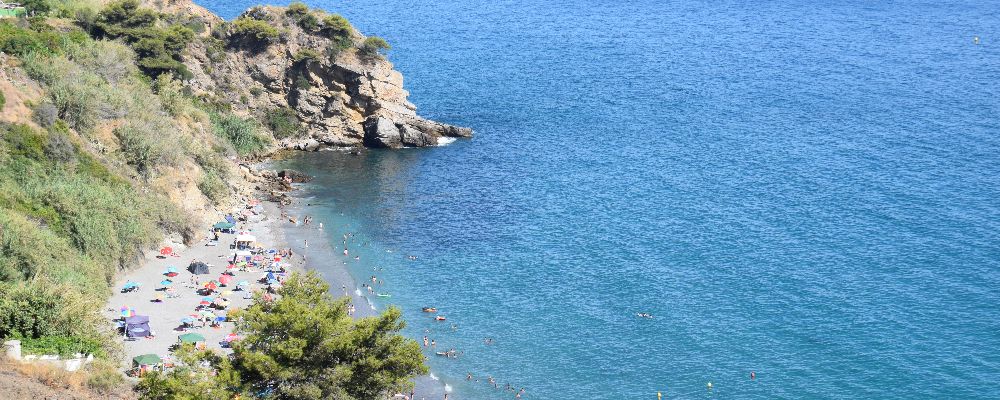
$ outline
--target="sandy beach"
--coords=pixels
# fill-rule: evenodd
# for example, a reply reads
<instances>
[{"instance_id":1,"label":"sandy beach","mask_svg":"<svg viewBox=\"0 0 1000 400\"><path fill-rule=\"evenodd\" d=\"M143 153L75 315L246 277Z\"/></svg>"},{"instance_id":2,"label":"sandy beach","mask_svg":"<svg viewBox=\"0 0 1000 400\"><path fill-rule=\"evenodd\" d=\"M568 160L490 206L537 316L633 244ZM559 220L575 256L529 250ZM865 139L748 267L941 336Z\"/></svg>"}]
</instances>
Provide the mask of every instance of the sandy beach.
<instances>
[{"instance_id":1,"label":"sandy beach","mask_svg":"<svg viewBox=\"0 0 1000 400\"><path fill-rule=\"evenodd\" d=\"M233 330L233 322L221 322L218 327L204 326L198 321L192 329L180 330L182 319L195 313L203 296L197 293L197 288L191 284L192 274L186 269L191 262L200 261L209 265L209 274L196 275L200 283L218 279L236 251L230 247L237 235L230 233L220 233L218 245L209 246L210 227L206 226L196 243L189 247L172 246L176 255L163 257L156 253L150 255L136 268L122 275L113 287L115 291L104 308L103 313L111 324L121 316L121 307L131 307L137 315L149 316L150 331L154 336L127 340L121 337L124 356L121 361L124 368L130 368L132 357L145 354L168 356L170 347L178 343L178 336L188 332L194 332L205 336L207 348L227 353L231 351L220 344ZM266 249L279 249L288 247L284 242L284 236L280 228L279 209L275 203L261 202L263 212L258 216L236 225L236 232L246 232L255 236L258 244ZM233 283L218 290L234 290L236 282L251 281L251 290L259 290L264 286L256 281L265 273L260 268L245 272L234 269ZM252 300L244 298L245 291L237 291L226 297L230 302L228 310L246 307ZM302 257L298 255L287 260L289 272L302 269ZM166 279L172 280L175 297L167 297L160 282ZM123 294L121 289L128 281L140 284L140 289ZM169 267L174 267L179 274L172 279L163 274ZM159 293L164 299L158 302L153 301Z\"/></svg>"}]
</instances>

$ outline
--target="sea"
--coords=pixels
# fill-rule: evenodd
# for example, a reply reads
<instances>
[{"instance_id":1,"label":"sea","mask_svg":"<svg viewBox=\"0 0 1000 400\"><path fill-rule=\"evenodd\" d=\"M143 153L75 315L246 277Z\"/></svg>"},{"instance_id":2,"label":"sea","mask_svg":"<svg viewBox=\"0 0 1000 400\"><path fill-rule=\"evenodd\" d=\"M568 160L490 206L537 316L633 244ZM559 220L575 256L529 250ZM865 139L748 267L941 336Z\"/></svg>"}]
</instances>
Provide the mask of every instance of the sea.
<instances>
[{"instance_id":1,"label":"sea","mask_svg":"<svg viewBox=\"0 0 1000 400\"><path fill-rule=\"evenodd\" d=\"M297 210L325 227L310 246L326 250L309 263L330 279L335 293L352 295L361 309L400 307L407 323L404 335L436 341L424 350L431 373L418 384L420 398L511 399L524 387L523 399L729 399L1000 399L1000 4L994 1L728 0L306 0L309 5L342 14L365 34L384 36L393 47L387 56L401 73L421 116L474 129L476 137L433 148L302 153L279 163L317 177L297 190ZM226 18L233 18L254 2L228 0L203 3ZM454 348L457 358L436 355Z\"/></svg>"}]
</instances>

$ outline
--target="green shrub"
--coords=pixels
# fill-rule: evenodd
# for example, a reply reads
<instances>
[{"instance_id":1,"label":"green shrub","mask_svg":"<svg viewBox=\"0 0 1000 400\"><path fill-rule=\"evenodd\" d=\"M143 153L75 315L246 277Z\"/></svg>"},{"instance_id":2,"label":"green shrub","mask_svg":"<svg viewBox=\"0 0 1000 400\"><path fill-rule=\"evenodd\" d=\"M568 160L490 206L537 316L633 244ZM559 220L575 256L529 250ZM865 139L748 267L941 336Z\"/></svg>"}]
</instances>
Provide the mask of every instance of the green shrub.
<instances>
[{"instance_id":1,"label":"green shrub","mask_svg":"<svg viewBox=\"0 0 1000 400\"><path fill-rule=\"evenodd\" d=\"M26 12L30 15L44 15L50 12L52 8L52 6L48 0L21 0L20 3L24 7Z\"/></svg>"},{"instance_id":2,"label":"green shrub","mask_svg":"<svg viewBox=\"0 0 1000 400\"><path fill-rule=\"evenodd\" d=\"M298 1L290 3L284 13L288 16L297 19L309 14L309 9L307 5L301 2Z\"/></svg>"},{"instance_id":3,"label":"green shrub","mask_svg":"<svg viewBox=\"0 0 1000 400\"><path fill-rule=\"evenodd\" d=\"M206 172L199 181L198 186L201 192L213 202L217 204L224 200L229 193L228 187L221 177L219 177L215 172L207 171Z\"/></svg>"},{"instance_id":4,"label":"green shrub","mask_svg":"<svg viewBox=\"0 0 1000 400\"><path fill-rule=\"evenodd\" d=\"M98 340L89 338L74 336L43 336L35 339L27 338L21 339L22 351L26 354L46 355L55 354L64 357L70 357L78 353L95 355L97 357L103 357L106 355L103 349L103 343Z\"/></svg>"},{"instance_id":5,"label":"green shrub","mask_svg":"<svg viewBox=\"0 0 1000 400\"><path fill-rule=\"evenodd\" d=\"M124 158L128 164L134 166L138 172L146 176L150 176L157 166L170 163L176 155L170 144L165 142L157 129L152 129L134 122L129 122L113 130L115 136L119 141Z\"/></svg>"},{"instance_id":6,"label":"green shrub","mask_svg":"<svg viewBox=\"0 0 1000 400\"><path fill-rule=\"evenodd\" d=\"M5 106L6 102L6 99L4 94L3 91L0 91L0 111L2 111Z\"/></svg>"},{"instance_id":7,"label":"green shrub","mask_svg":"<svg viewBox=\"0 0 1000 400\"><path fill-rule=\"evenodd\" d=\"M301 17L298 21L299 26L304 30L308 32L314 32L320 29L320 22L316 15L310 13Z\"/></svg>"},{"instance_id":8,"label":"green shrub","mask_svg":"<svg viewBox=\"0 0 1000 400\"><path fill-rule=\"evenodd\" d=\"M280 34L278 30L268 22L244 16L239 18L232 22L232 29L234 38L250 45L260 45L265 46L277 40Z\"/></svg>"},{"instance_id":9,"label":"green shrub","mask_svg":"<svg viewBox=\"0 0 1000 400\"><path fill-rule=\"evenodd\" d=\"M372 36L365 39L360 49L363 54L369 56L374 56L380 54L384 50L388 50L392 48L385 40L380 37L376 36Z\"/></svg>"},{"instance_id":10,"label":"green shrub","mask_svg":"<svg viewBox=\"0 0 1000 400\"><path fill-rule=\"evenodd\" d=\"M297 74L294 83L295 87L300 90L308 90L312 88L312 84L306 77L301 74Z\"/></svg>"},{"instance_id":11,"label":"green shrub","mask_svg":"<svg viewBox=\"0 0 1000 400\"><path fill-rule=\"evenodd\" d=\"M318 60L320 56L319 52L311 49L301 49L293 55L293 62L300 63Z\"/></svg>"},{"instance_id":12,"label":"green shrub","mask_svg":"<svg viewBox=\"0 0 1000 400\"><path fill-rule=\"evenodd\" d=\"M165 73L170 73L182 79L189 79L190 73L180 61L180 54L193 39L195 34L193 30L185 26L177 24L162 28L158 26L159 14L152 10L140 7L138 0L122 0L111 3L99 13L93 25L93 31L96 36L111 39L121 39L133 47L138 57L137 64L143 72L152 77Z\"/></svg>"},{"instance_id":13,"label":"green shrub","mask_svg":"<svg viewBox=\"0 0 1000 400\"><path fill-rule=\"evenodd\" d=\"M242 118L232 114L223 114L213 113L211 116L213 131L216 135L228 141L240 156L248 156L257 155L263 152L270 143L270 141L267 137L260 133L260 128L254 120Z\"/></svg>"},{"instance_id":14,"label":"green shrub","mask_svg":"<svg viewBox=\"0 0 1000 400\"><path fill-rule=\"evenodd\" d=\"M353 28L348 20L339 14L332 14L325 17L323 21L323 31L327 36L329 38L333 39L347 37L351 36Z\"/></svg>"},{"instance_id":15,"label":"green shrub","mask_svg":"<svg viewBox=\"0 0 1000 400\"><path fill-rule=\"evenodd\" d=\"M303 129L296 112L290 108L285 107L267 111L264 118L265 124L272 132L276 138L280 139L301 136Z\"/></svg>"},{"instance_id":16,"label":"green shrub","mask_svg":"<svg viewBox=\"0 0 1000 400\"><path fill-rule=\"evenodd\" d=\"M49 127L53 125L58 118L58 111L54 105L48 101L44 101L39 103L33 107L33 120L43 127Z\"/></svg>"}]
</instances>

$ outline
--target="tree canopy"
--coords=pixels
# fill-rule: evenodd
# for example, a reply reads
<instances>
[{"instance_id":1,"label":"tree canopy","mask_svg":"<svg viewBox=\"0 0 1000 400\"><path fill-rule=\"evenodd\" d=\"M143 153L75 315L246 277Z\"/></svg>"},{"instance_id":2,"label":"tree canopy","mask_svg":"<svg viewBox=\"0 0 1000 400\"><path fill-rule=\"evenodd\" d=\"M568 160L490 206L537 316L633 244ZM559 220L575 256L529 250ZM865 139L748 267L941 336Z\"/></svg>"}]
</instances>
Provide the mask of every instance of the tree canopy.
<instances>
[{"instance_id":1,"label":"tree canopy","mask_svg":"<svg viewBox=\"0 0 1000 400\"><path fill-rule=\"evenodd\" d=\"M348 299L334 299L329 292L329 287L318 274L311 273L294 274L284 283L275 300L266 300L258 296L252 306L230 315L236 319L237 332L244 338L235 343L231 361L219 359L211 362L213 368L202 375L189 368L144 378L140 392L146 398L155 399L186 396L183 387L210 385L254 398L293 399L376 399L409 388L411 378L427 371L418 343L399 334L404 325L398 308L390 308L379 316L355 320L347 314ZM209 359L203 354L201 360Z\"/></svg>"}]
</instances>

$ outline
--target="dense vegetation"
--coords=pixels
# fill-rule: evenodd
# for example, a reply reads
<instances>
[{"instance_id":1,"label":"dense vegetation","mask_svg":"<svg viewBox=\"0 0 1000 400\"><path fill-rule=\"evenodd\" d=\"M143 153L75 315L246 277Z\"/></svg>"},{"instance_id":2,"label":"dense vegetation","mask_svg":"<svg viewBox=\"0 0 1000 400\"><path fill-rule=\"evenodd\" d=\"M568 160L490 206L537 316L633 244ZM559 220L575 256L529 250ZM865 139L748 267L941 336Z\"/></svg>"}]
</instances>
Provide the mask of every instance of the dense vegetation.
<instances>
[{"instance_id":1,"label":"dense vegetation","mask_svg":"<svg viewBox=\"0 0 1000 400\"><path fill-rule=\"evenodd\" d=\"M277 300L265 300L258 296L252 306L231 316L237 319L237 332L245 337L235 344L233 356L229 359L210 352L181 352L184 366L165 374L150 374L143 379L138 388L143 397L149 399L187 398L192 399L232 398L235 393L247 398L299 399L376 399L406 389L410 384L409 379L426 371L418 343L398 335L403 326L398 309L391 308L380 316L355 320L347 314L348 299L335 300L329 293L329 286L315 273L292 275L282 286Z\"/></svg>"}]
</instances>

